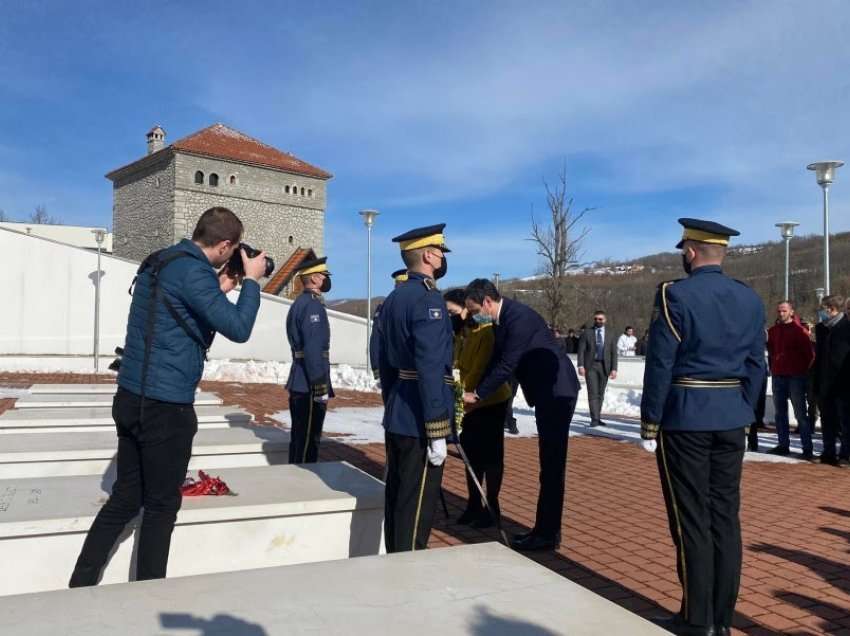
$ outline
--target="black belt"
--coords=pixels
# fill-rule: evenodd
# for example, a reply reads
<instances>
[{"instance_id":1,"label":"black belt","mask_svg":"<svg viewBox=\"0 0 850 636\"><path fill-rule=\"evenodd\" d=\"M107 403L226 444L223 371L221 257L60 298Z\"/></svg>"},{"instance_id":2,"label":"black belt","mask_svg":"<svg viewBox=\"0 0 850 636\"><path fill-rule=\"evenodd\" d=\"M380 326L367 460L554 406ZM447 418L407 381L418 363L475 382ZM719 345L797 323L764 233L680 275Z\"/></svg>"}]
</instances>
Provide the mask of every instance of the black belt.
<instances>
[{"instance_id":1,"label":"black belt","mask_svg":"<svg viewBox=\"0 0 850 636\"><path fill-rule=\"evenodd\" d=\"M418 371L411 369L399 369L399 379L401 380L414 381L418 380ZM444 382L449 385L454 385L454 380L453 376L449 375L443 375Z\"/></svg>"},{"instance_id":2,"label":"black belt","mask_svg":"<svg viewBox=\"0 0 850 636\"><path fill-rule=\"evenodd\" d=\"M305 356L305 352L303 351L293 351L291 356L295 359L303 359ZM329 351L323 351L322 354L323 357L328 358L329 356Z\"/></svg>"},{"instance_id":3,"label":"black belt","mask_svg":"<svg viewBox=\"0 0 850 636\"><path fill-rule=\"evenodd\" d=\"M673 378L672 386L687 388L737 388L741 386L741 380L736 378L716 379L701 379L686 377Z\"/></svg>"}]
</instances>

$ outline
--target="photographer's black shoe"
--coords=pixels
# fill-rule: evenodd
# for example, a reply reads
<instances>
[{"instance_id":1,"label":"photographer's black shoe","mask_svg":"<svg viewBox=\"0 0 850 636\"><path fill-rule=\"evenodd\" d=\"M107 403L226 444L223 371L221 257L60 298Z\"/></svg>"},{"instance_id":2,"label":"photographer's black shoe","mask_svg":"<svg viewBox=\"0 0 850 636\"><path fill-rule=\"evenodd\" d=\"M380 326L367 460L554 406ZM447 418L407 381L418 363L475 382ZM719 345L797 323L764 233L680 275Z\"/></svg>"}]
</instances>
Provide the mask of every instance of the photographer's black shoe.
<instances>
[{"instance_id":1,"label":"photographer's black shoe","mask_svg":"<svg viewBox=\"0 0 850 636\"><path fill-rule=\"evenodd\" d=\"M511 547L516 550L521 551L535 551L554 550L560 547L560 535L550 538L532 533L521 538L515 537L511 542Z\"/></svg>"},{"instance_id":2,"label":"photographer's black shoe","mask_svg":"<svg viewBox=\"0 0 850 636\"><path fill-rule=\"evenodd\" d=\"M716 632L714 626L697 626L686 622L677 614L672 617L666 618L651 618L650 621L656 625L669 632L678 636L715 636Z\"/></svg>"},{"instance_id":3,"label":"photographer's black shoe","mask_svg":"<svg viewBox=\"0 0 850 636\"><path fill-rule=\"evenodd\" d=\"M731 636L731 627L715 625L714 632L715 636Z\"/></svg>"}]
</instances>

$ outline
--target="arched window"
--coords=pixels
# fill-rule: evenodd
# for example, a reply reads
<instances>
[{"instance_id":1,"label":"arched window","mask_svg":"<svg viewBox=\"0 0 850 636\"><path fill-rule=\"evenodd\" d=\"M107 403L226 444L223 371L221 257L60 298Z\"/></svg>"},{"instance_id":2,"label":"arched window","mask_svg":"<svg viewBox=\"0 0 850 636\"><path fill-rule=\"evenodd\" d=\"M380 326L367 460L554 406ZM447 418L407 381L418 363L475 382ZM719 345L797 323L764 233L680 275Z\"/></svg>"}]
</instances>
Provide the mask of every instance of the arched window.
<instances>
[{"instance_id":1,"label":"arched window","mask_svg":"<svg viewBox=\"0 0 850 636\"><path fill-rule=\"evenodd\" d=\"M288 185L286 185L284 191L285 189L285 193L288 194L290 193L290 186Z\"/></svg>"},{"instance_id":2,"label":"arched window","mask_svg":"<svg viewBox=\"0 0 850 636\"><path fill-rule=\"evenodd\" d=\"M293 243L294 239L292 235L289 235L288 238L288 243L291 244Z\"/></svg>"},{"instance_id":3,"label":"arched window","mask_svg":"<svg viewBox=\"0 0 850 636\"><path fill-rule=\"evenodd\" d=\"M204 182L204 173L201 171L196 171L194 178L195 185L196 184L203 184Z\"/></svg>"},{"instance_id":4,"label":"arched window","mask_svg":"<svg viewBox=\"0 0 850 636\"><path fill-rule=\"evenodd\" d=\"M229 180L229 184L232 185L236 185L237 183L237 177L234 175L230 175Z\"/></svg>"},{"instance_id":5,"label":"arched window","mask_svg":"<svg viewBox=\"0 0 850 636\"><path fill-rule=\"evenodd\" d=\"M219 178L217 174L212 172L209 176L209 182L208 180L209 185L213 187L217 187L219 183Z\"/></svg>"},{"instance_id":6,"label":"arched window","mask_svg":"<svg viewBox=\"0 0 850 636\"><path fill-rule=\"evenodd\" d=\"M300 195L303 196L305 195L305 188L303 187L301 187L300 191Z\"/></svg>"},{"instance_id":7,"label":"arched window","mask_svg":"<svg viewBox=\"0 0 850 636\"><path fill-rule=\"evenodd\" d=\"M313 196L313 191L312 189L308 189L308 197L312 198Z\"/></svg>"}]
</instances>

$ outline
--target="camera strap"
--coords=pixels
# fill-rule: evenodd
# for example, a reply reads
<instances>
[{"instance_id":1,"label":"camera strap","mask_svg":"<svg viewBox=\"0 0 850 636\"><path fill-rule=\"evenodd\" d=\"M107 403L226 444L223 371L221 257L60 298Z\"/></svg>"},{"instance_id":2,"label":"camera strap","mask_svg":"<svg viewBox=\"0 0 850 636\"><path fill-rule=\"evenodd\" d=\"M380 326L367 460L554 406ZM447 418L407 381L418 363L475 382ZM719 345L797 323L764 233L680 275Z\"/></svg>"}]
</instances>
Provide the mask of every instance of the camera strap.
<instances>
[{"instance_id":1,"label":"camera strap","mask_svg":"<svg viewBox=\"0 0 850 636\"><path fill-rule=\"evenodd\" d=\"M168 298L163 294L159 282L159 275L166 266L179 258L192 256L191 254L181 251L174 251L164 257L162 255L163 249L149 255L140 265L129 290L131 296L138 276L149 268L151 277L151 293L147 311L144 344L144 354L142 368L141 391L141 407L143 412L144 406L145 392L155 325L155 318L157 301L161 300L172 317L190 338L200 346L204 354L204 358L206 362L209 345L197 332L193 330L179 313Z\"/></svg>"}]
</instances>

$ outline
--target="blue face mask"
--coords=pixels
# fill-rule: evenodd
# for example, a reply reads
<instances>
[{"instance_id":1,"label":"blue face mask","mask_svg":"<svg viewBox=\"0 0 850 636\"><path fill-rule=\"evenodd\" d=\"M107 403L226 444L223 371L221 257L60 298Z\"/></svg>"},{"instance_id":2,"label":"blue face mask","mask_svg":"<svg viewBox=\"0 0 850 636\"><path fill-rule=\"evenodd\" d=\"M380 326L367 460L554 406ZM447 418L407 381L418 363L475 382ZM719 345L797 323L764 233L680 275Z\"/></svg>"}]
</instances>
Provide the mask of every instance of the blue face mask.
<instances>
[{"instance_id":1,"label":"blue face mask","mask_svg":"<svg viewBox=\"0 0 850 636\"><path fill-rule=\"evenodd\" d=\"M492 324L492 319L489 315L478 313L472 316L474 322L480 325L488 324Z\"/></svg>"},{"instance_id":2,"label":"blue face mask","mask_svg":"<svg viewBox=\"0 0 850 636\"><path fill-rule=\"evenodd\" d=\"M822 309L820 309L817 313L818 320L822 323L827 321L830 317L826 310Z\"/></svg>"}]
</instances>

